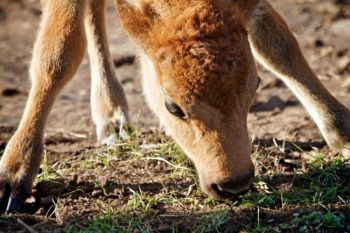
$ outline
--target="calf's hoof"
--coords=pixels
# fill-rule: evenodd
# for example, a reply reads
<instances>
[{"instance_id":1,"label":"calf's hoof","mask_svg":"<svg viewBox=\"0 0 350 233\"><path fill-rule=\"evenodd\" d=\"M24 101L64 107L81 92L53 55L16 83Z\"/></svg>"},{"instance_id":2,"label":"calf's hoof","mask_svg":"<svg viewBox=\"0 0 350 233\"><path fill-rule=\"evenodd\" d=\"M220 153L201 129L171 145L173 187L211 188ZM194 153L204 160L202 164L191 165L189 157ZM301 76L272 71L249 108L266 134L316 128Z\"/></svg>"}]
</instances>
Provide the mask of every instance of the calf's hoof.
<instances>
[{"instance_id":1,"label":"calf's hoof","mask_svg":"<svg viewBox=\"0 0 350 233\"><path fill-rule=\"evenodd\" d=\"M23 187L23 185L19 184L14 184L10 185L8 182L1 180L0 183L0 214L4 214L2 213L9 214L19 212L21 211L24 201L25 203L26 198L30 196L30 195L26 190L28 189Z\"/></svg>"},{"instance_id":2,"label":"calf's hoof","mask_svg":"<svg viewBox=\"0 0 350 233\"><path fill-rule=\"evenodd\" d=\"M10 140L0 161L0 213L14 213L20 211L26 199L31 196L32 186L39 169L43 151L43 145L40 143L36 144L20 139L15 134L11 140Z\"/></svg>"},{"instance_id":3,"label":"calf's hoof","mask_svg":"<svg viewBox=\"0 0 350 233\"><path fill-rule=\"evenodd\" d=\"M104 121L96 122L96 127L97 141L96 145L99 146L109 146L115 144L118 140L122 141L126 141L129 139L128 130L130 127L129 123L130 121L128 115L124 113L119 114L119 115L117 120L109 121Z\"/></svg>"}]
</instances>

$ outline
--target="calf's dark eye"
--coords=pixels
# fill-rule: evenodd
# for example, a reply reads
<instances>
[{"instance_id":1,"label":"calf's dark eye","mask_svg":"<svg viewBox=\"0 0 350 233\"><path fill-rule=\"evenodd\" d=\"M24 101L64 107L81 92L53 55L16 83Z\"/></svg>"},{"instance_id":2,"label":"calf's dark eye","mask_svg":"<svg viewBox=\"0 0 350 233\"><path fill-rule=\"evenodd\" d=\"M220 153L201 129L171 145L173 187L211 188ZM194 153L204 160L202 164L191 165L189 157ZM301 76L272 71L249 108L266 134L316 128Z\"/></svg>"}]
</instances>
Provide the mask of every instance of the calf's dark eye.
<instances>
[{"instance_id":1,"label":"calf's dark eye","mask_svg":"<svg viewBox=\"0 0 350 233\"><path fill-rule=\"evenodd\" d=\"M165 102L165 106L168 111L175 116L183 119L184 118L186 117L185 113L183 111L176 103L172 101L168 98L166 98Z\"/></svg>"}]
</instances>

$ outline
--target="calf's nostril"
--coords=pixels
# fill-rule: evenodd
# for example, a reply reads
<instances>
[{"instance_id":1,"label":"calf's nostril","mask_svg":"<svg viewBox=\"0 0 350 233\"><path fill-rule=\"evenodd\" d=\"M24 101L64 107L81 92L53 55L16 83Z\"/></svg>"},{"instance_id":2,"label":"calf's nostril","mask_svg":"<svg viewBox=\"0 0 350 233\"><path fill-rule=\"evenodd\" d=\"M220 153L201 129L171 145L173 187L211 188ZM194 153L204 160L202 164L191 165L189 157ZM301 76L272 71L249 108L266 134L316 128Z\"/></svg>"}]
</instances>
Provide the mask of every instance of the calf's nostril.
<instances>
[{"instance_id":1,"label":"calf's nostril","mask_svg":"<svg viewBox=\"0 0 350 233\"><path fill-rule=\"evenodd\" d=\"M211 187L211 194L219 198L228 198L232 195L230 193L222 190L220 188L217 184L213 183L210 187Z\"/></svg>"},{"instance_id":2,"label":"calf's nostril","mask_svg":"<svg viewBox=\"0 0 350 233\"><path fill-rule=\"evenodd\" d=\"M226 192L234 194L237 194L248 190L251 186L253 182L254 174L254 172L252 172L247 175L243 176L240 176L222 183L218 184L217 187L221 192Z\"/></svg>"},{"instance_id":3,"label":"calf's nostril","mask_svg":"<svg viewBox=\"0 0 350 233\"><path fill-rule=\"evenodd\" d=\"M207 184L202 186L203 190L209 194L219 198L228 198L237 197L247 192L252 185L254 177L254 169L251 169L247 174L230 178L228 177L224 179L220 179L219 182L207 183Z\"/></svg>"}]
</instances>

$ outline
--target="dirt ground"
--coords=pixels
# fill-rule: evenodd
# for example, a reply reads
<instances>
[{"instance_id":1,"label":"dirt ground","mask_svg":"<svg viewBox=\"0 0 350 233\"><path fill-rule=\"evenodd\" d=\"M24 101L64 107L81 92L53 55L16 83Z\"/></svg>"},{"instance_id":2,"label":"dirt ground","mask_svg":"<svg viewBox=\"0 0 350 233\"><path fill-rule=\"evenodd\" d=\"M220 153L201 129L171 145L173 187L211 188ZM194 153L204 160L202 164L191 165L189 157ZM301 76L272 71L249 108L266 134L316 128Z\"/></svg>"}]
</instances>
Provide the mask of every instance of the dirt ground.
<instances>
[{"instance_id":1,"label":"dirt ground","mask_svg":"<svg viewBox=\"0 0 350 233\"><path fill-rule=\"evenodd\" d=\"M284 17L299 41L307 59L323 83L341 102L350 108L350 1L332 0L270 0L272 4ZM0 151L18 125L25 103L30 85L28 77L28 67L41 13L39 1L31 0L0 0ZM50 116L46 132L46 142L49 164L62 167L59 161L82 160L87 153L98 149L94 149L94 127L90 118L89 99L90 90L89 69L89 62L86 55L77 74L64 90L57 100ZM272 146L273 139L306 145L311 142L320 147L325 144L317 128L301 105L288 89L270 73L259 67L259 74L263 81L256 96L256 100L248 119L248 125L251 137L268 146ZM134 126L144 132L158 128L158 121L146 105L142 93L137 63L116 66L116 72L125 89L130 108L130 115ZM115 16L113 5L109 3L107 11L107 23L111 53L114 60L118 62L121 58L135 56L132 44L119 26ZM143 188L151 193L160 188L146 184L150 179L154 182L157 178L151 178L153 170L143 171L139 174L135 171L135 176L125 173L128 169L119 168L116 172L109 170L105 171L108 177L118 177L114 182L116 191L121 184L144 184ZM84 205L84 194L78 198L83 207L69 205L65 207L66 200L62 198L60 203L61 215L71 211L88 215L87 201ZM93 192L93 185L89 180L89 174L84 174L78 176L86 186L80 185L86 192ZM76 177L66 174L68 178L65 182L77 182ZM35 214L39 218L45 218L45 210ZM49 220L54 222L48 230L59 226L59 221ZM13 230L19 230L18 226L5 228L0 231ZM124 202L118 197L116 201ZM132 166L137 169L136 163ZM57 219L64 218L58 215Z\"/></svg>"}]
</instances>

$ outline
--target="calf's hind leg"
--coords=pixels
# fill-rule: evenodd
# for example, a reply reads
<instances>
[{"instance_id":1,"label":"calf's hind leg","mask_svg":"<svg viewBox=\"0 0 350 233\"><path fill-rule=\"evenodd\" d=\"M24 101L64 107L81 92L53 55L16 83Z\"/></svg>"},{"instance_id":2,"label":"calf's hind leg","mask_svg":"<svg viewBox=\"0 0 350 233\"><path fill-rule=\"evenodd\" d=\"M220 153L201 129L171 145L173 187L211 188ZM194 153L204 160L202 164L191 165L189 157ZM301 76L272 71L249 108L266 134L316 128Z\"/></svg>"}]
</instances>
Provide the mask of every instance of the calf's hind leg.
<instances>
[{"instance_id":1,"label":"calf's hind leg","mask_svg":"<svg viewBox=\"0 0 350 233\"><path fill-rule=\"evenodd\" d=\"M316 123L327 143L337 151L342 151L345 155L349 155L350 149L350 113L348 109L334 98L326 89L318 79L308 64L303 55L295 38L290 31L287 25L281 17L271 6L266 0L260 0L251 14L248 25L248 29L249 39L253 49L253 52L258 61L282 79L295 94Z\"/></svg>"},{"instance_id":2,"label":"calf's hind leg","mask_svg":"<svg viewBox=\"0 0 350 233\"><path fill-rule=\"evenodd\" d=\"M99 145L100 144L108 144L113 143L113 136L109 135L109 126L118 126L122 127L123 121L128 121L128 107L123 88L116 77L110 56L106 32L105 19L105 0L88 0L85 18L85 27L88 44L88 50L91 67L91 104L92 118L96 126L96 132Z\"/></svg>"},{"instance_id":3,"label":"calf's hind leg","mask_svg":"<svg viewBox=\"0 0 350 233\"><path fill-rule=\"evenodd\" d=\"M28 99L22 119L16 132L10 140L0 161L0 212L14 212L18 210L25 198L31 194L32 185L39 169L43 151L43 141L45 125L50 111L55 99L59 92L74 75L83 57L86 45L83 23L85 0L49 0L43 2L43 13L41 27L34 48L33 56L30 69L30 73L32 84Z\"/></svg>"}]
</instances>

